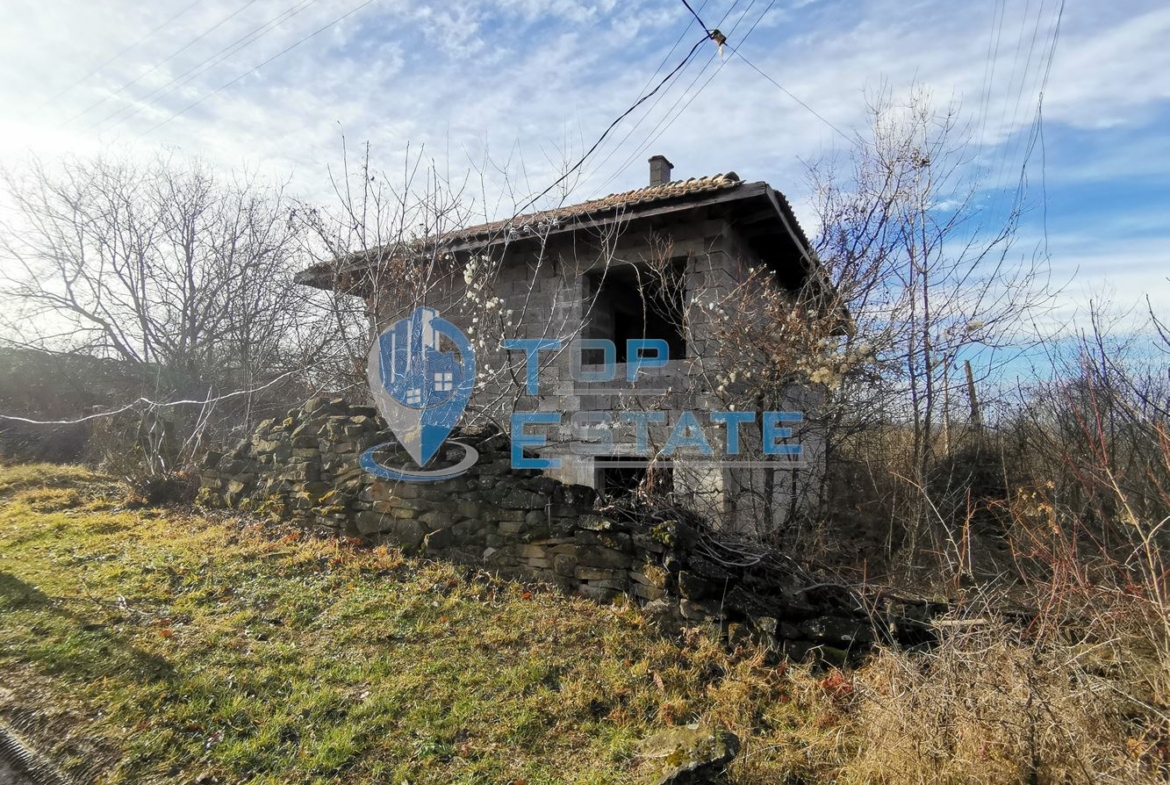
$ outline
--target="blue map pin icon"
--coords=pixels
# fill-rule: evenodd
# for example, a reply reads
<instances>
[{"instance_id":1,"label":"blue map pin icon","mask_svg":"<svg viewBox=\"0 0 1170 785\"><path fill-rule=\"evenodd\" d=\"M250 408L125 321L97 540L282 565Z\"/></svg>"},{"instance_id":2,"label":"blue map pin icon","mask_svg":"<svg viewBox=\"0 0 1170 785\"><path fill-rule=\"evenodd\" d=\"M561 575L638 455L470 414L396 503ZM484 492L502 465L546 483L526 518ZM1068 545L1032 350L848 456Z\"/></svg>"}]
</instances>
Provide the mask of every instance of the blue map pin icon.
<instances>
[{"instance_id":1,"label":"blue map pin icon","mask_svg":"<svg viewBox=\"0 0 1170 785\"><path fill-rule=\"evenodd\" d=\"M419 467L425 466L440 448L462 415L472 395L476 376L474 352L466 336L453 324L439 317L437 310L424 306L418 308L409 316L393 324L380 334L369 352L367 374L376 405L391 430ZM441 338L451 344L459 354L441 350Z\"/></svg>"}]
</instances>

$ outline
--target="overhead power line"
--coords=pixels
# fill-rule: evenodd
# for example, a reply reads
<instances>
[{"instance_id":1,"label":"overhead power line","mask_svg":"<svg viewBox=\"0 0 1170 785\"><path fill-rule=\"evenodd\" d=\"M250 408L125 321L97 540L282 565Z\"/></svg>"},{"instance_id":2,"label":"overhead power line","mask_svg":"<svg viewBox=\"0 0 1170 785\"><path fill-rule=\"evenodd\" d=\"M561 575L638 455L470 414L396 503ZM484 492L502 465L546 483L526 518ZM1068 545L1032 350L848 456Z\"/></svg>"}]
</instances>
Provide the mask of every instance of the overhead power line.
<instances>
[{"instance_id":1,"label":"overhead power line","mask_svg":"<svg viewBox=\"0 0 1170 785\"><path fill-rule=\"evenodd\" d=\"M984 86L981 95L979 149L983 148L992 91L994 83L996 65L998 60L999 46L1003 22L1003 16L1006 12L1002 0L996 0L996 5L993 11L991 34L989 38L987 58L985 62L984 79Z\"/></svg>"},{"instance_id":2,"label":"overhead power line","mask_svg":"<svg viewBox=\"0 0 1170 785\"><path fill-rule=\"evenodd\" d=\"M728 45L729 50L762 77L772 84L852 145L857 143L855 139L851 138L835 125L757 66L749 60L736 48Z\"/></svg>"},{"instance_id":3,"label":"overhead power line","mask_svg":"<svg viewBox=\"0 0 1170 785\"><path fill-rule=\"evenodd\" d=\"M1011 161L1015 158L1020 146L1020 135L1014 132L1019 115L1019 110L1024 93L1028 91L1029 75L1039 31L1043 24L1043 14L1045 2L1041 0L1032 31L1020 75L1019 85L1014 103L1006 99L1001 112L1000 127L1006 130L1007 135L995 177L995 182L998 188L1003 189L1005 174L1010 174ZM1008 84L1008 93L1011 93L1018 64L1024 52L1024 42L1029 39L1027 32L1029 21L1028 13L1031 5L1030 0L1025 6L1014 56L1011 74ZM1011 122L1007 122L1007 108L1012 105Z\"/></svg>"},{"instance_id":4,"label":"overhead power line","mask_svg":"<svg viewBox=\"0 0 1170 785\"><path fill-rule=\"evenodd\" d=\"M248 0L245 4L219 21L183 46L173 52L163 60L155 64L146 71L140 74L135 78L124 83L116 90L93 103L71 118L68 122L73 122L112 98L117 96L179 55L232 19L257 2L257 0Z\"/></svg>"},{"instance_id":5,"label":"overhead power line","mask_svg":"<svg viewBox=\"0 0 1170 785\"><path fill-rule=\"evenodd\" d=\"M114 409L98 412L75 419L47 420L39 420L16 416L0 414L0 420L37 425L76 425L100 418L108 418L134 409L144 404L148 409L157 409L191 405L205 406L234 398L257 393L274 386L286 378L311 369L313 365L302 368L295 369L282 373L260 386L237 390L216 396L209 395L203 399L185 399L173 401L156 401L142 396L130 403Z\"/></svg>"},{"instance_id":6,"label":"overhead power line","mask_svg":"<svg viewBox=\"0 0 1170 785\"><path fill-rule=\"evenodd\" d=\"M319 0L300 0L294 5L250 31L209 57L203 60L141 98L137 104L131 103L86 126L86 130L97 128L115 118L119 118L107 130L123 123L143 109L159 101L176 90L265 36L278 26L317 2Z\"/></svg>"},{"instance_id":7,"label":"overhead power line","mask_svg":"<svg viewBox=\"0 0 1170 785\"><path fill-rule=\"evenodd\" d=\"M715 57L714 53L687 89L667 111L666 116L662 118L648 136L625 161L620 168L602 183L601 189L618 178L686 112L689 107L703 92L720 72L728 61L724 60L699 87L694 93L689 92L702 76ZM736 40L742 45L748 40L754 31L775 5L776 0L772 0L741 38L735 39L735 32L750 13L757 0L752 0L728 33L728 38ZM720 27L731 12L730 8L720 23ZM727 45L733 52L735 48Z\"/></svg>"},{"instance_id":8,"label":"overhead power line","mask_svg":"<svg viewBox=\"0 0 1170 785\"><path fill-rule=\"evenodd\" d=\"M177 19L199 4L203 0L196 0L154 28L137 40L91 70L83 76L41 104L38 109L54 102L76 87L83 83L103 69L116 61Z\"/></svg>"},{"instance_id":9,"label":"overhead power line","mask_svg":"<svg viewBox=\"0 0 1170 785\"><path fill-rule=\"evenodd\" d=\"M1059 40L1066 0L1061 0L1057 14L1046 63L1041 82L1032 130L1021 167L1020 183L1017 187L1017 191L1023 188L1023 183L1028 164L1037 142L1041 144L1041 155L1042 221L1044 240L1045 256L1048 252L1048 208L1046 190L1046 152L1044 148L1043 123L1043 103Z\"/></svg>"},{"instance_id":10,"label":"overhead power line","mask_svg":"<svg viewBox=\"0 0 1170 785\"><path fill-rule=\"evenodd\" d=\"M688 63L700 46L711 37L705 36L696 42L684 58L648 93L638 99L629 107L610 123L601 135L575 164L551 184L517 210L513 217L521 214L551 191L581 167L589 157L619 123L639 106L654 95Z\"/></svg>"},{"instance_id":11,"label":"overhead power line","mask_svg":"<svg viewBox=\"0 0 1170 785\"><path fill-rule=\"evenodd\" d=\"M735 55L741 58L746 64L789 97L849 142L855 144L855 140L851 138L790 91L754 64L734 46L726 44L727 48ZM775 0L772 0L764 11L740 41L740 47L743 44L775 4ZM689 3L685 0L681 0L686 7L691 10ZM703 21L695 14L701 25ZM714 31L711 34L713 38L718 31ZM726 45L724 40L720 45Z\"/></svg>"},{"instance_id":12,"label":"overhead power line","mask_svg":"<svg viewBox=\"0 0 1170 785\"><path fill-rule=\"evenodd\" d=\"M735 30L751 10L754 0L737 21L721 44L737 56L756 72L853 146L859 146L860 142L850 136L749 60L737 47L744 44L775 4L776 0L772 0L740 40L734 38ZM657 123L646 138L612 175L603 182L599 190L603 190L607 185L615 180L678 119L719 73L727 61L723 61L694 94L683 93L667 111L667 115ZM713 54L691 84L692 88L714 59ZM737 41L738 46L727 43L727 38ZM680 110L674 111L685 98ZM702 20L695 14L696 19L702 24Z\"/></svg>"},{"instance_id":13,"label":"overhead power line","mask_svg":"<svg viewBox=\"0 0 1170 785\"><path fill-rule=\"evenodd\" d=\"M141 134L136 138L140 138L149 134L193 108L197 106L256 71L279 58L347 18L369 6L378 0L365 0L361 4L344 14L336 18L267 59L201 98L193 102Z\"/></svg>"},{"instance_id":14,"label":"overhead power line","mask_svg":"<svg viewBox=\"0 0 1170 785\"><path fill-rule=\"evenodd\" d=\"M620 167L602 184L603 188L621 176L663 133L670 128L704 89L727 61L723 60L713 73L695 92L691 92L721 51L717 50L711 54L687 87L675 100L646 136L625 159ZM757 0L751 0L730 30L732 35L753 8ZM720 27L739 4L737 0L728 10L720 21Z\"/></svg>"},{"instance_id":15,"label":"overhead power line","mask_svg":"<svg viewBox=\"0 0 1170 785\"><path fill-rule=\"evenodd\" d=\"M665 91L661 92L618 141L593 168L593 171L598 171L604 167L617 151L621 149L647 118L653 113L654 109L662 99L673 87L673 85ZM638 96L640 98L653 82L674 52L695 23L695 21L688 21L688 23L654 72L647 80ZM701 12L708 1L704 0L697 9ZM703 25L696 13L695 17L701 28Z\"/></svg>"},{"instance_id":16,"label":"overhead power line","mask_svg":"<svg viewBox=\"0 0 1170 785\"><path fill-rule=\"evenodd\" d=\"M637 144L633 153L624 159L620 167L604 181L594 192L602 191L611 182L619 177L637 158L645 147L660 135L663 124L689 90L697 83L716 56L718 50L709 57L681 96L668 109L665 116L657 121L647 134L648 140ZM658 104L673 88L673 83L668 89L660 94L619 143L598 165L597 170L606 164L616 152L623 147L636 130L651 115ZM720 28L738 5L740 0L735 0L717 24ZM717 39L709 32L708 37L720 46L727 41L721 32ZM736 23L735 28L742 21L756 1L752 1ZM700 25L706 30L705 23L691 10Z\"/></svg>"},{"instance_id":17,"label":"overhead power line","mask_svg":"<svg viewBox=\"0 0 1170 785\"><path fill-rule=\"evenodd\" d=\"M691 6L688 0L681 0L683 4L687 9L693 15L695 19L708 35L710 35L712 31L708 28L699 15Z\"/></svg>"}]
</instances>

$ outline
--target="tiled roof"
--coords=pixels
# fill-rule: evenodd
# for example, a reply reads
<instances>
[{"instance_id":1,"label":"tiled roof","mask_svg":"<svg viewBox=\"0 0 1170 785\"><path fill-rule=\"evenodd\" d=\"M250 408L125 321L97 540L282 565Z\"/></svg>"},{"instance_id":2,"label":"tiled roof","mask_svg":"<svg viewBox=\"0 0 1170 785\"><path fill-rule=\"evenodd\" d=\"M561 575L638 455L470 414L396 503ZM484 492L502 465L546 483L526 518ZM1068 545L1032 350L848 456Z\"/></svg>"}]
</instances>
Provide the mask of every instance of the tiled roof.
<instances>
[{"instance_id":1,"label":"tiled roof","mask_svg":"<svg viewBox=\"0 0 1170 785\"><path fill-rule=\"evenodd\" d=\"M413 243L419 251L443 247L453 250L469 250L493 244L570 229L592 220L601 221L621 220L628 211L632 217L642 210L677 205L684 208L698 197L735 199L739 190L744 196L766 194L775 201L781 212L782 218L803 248L809 248L809 243L786 198L763 182L746 183L733 171L645 187L600 198L455 230ZM344 267L364 264L376 251L366 249L329 262L319 263L298 274L296 280L309 285L327 287L328 278Z\"/></svg>"},{"instance_id":2,"label":"tiled roof","mask_svg":"<svg viewBox=\"0 0 1170 785\"><path fill-rule=\"evenodd\" d=\"M702 193L734 189L744 183L734 171L707 176L674 181L610 195L597 199L465 228L442 235L441 240L454 241L499 233L510 227L516 228L550 223L555 225L573 217L582 217L612 209L644 205Z\"/></svg>"}]
</instances>

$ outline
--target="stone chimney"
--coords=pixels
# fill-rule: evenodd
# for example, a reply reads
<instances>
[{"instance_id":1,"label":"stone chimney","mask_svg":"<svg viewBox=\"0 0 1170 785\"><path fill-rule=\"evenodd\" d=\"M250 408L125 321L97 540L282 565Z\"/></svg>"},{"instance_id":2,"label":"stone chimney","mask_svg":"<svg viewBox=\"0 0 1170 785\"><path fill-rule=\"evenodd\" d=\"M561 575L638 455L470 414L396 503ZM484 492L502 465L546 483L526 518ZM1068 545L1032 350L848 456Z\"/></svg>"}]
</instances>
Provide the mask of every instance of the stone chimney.
<instances>
[{"instance_id":1,"label":"stone chimney","mask_svg":"<svg viewBox=\"0 0 1170 785\"><path fill-rule=\"evenodd\" d=\"M649 159L650 169L650 186L656 186L665 184L671 182L673 165L664 155L655 155Z\"/></svg>"}]
</instances>

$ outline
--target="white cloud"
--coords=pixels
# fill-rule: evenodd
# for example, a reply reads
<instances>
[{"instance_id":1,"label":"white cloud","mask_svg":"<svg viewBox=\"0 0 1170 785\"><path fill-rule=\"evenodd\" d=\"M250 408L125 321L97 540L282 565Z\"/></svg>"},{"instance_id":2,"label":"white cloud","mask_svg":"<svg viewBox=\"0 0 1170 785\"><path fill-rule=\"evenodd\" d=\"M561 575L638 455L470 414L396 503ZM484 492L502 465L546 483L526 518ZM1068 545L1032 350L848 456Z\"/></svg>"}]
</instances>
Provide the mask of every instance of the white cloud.
<instances>
[{"instance_id":1,"label":"white cloud","mask_svg":"<svg viewBox=\"0 0 1170 785\"><path fill-rule=\"evenodd\" d=\"M17 0L0 35L0 157L10 163L23 152L92 154L106 147L142 155L167 145L229 167L250 166L279 177L295 172L293 189L311 197L327 192L326 164L339 162L341 134L353 145L369 139L380 162L397 167L407 144L426 147L439 166L459 173L488 153L499 162L510 160L510 178L528 192L541 190L633 100L665 57L658 80L701 35L678 0L559 0L377 1L358 13L210 98L212 91L358 5L361 0L318 0L166 98L145 106L141 98L266 22L296 7L294 0L206 0L46 107L42 103L188 5L190 0L156 3ZM897 0L782 2L743 40L765 6L709 0L701 12L710 25L717 23L750 60L848 135L865 123L865 93L886 84L898 92L918 78L940 98L960 101L987 161L1010 179L1023 156L1019 130L1031 124L1059 2L1005 3L1003 20L994 17L995 4ZM707 43L693 66L621 125L591 161L573 199L634 187L645 181L645 158L665 152L681 177L733 169L748 179L767 179L791 195L805 221L802 160L849 148L839 135L734 56L699 70L713 52ZM1150 0L1121 4L1068 4L1045 102L1045 121L1093 131L1103 127L1141 127L1168 99L1170 11ZM1107 159L1070 165L1050 178L1103 179L1148 171L1149 157L1117 149ZM110 94L236 10L237 16L118 96ZM98 136L86 126L137 100L137 113ZM1127 288L1147 284L1149 279L1094 266L1091 276L1121 275ZM1134 142L1142 150L1162 150L1161 135L1151 131ZM72 124L68 119L105 96L105 104ZM201 98L206 100L153 131L148 130ZM488 171L489 188L502 185L502 174Z\"/></svg>"}]
</instances>

